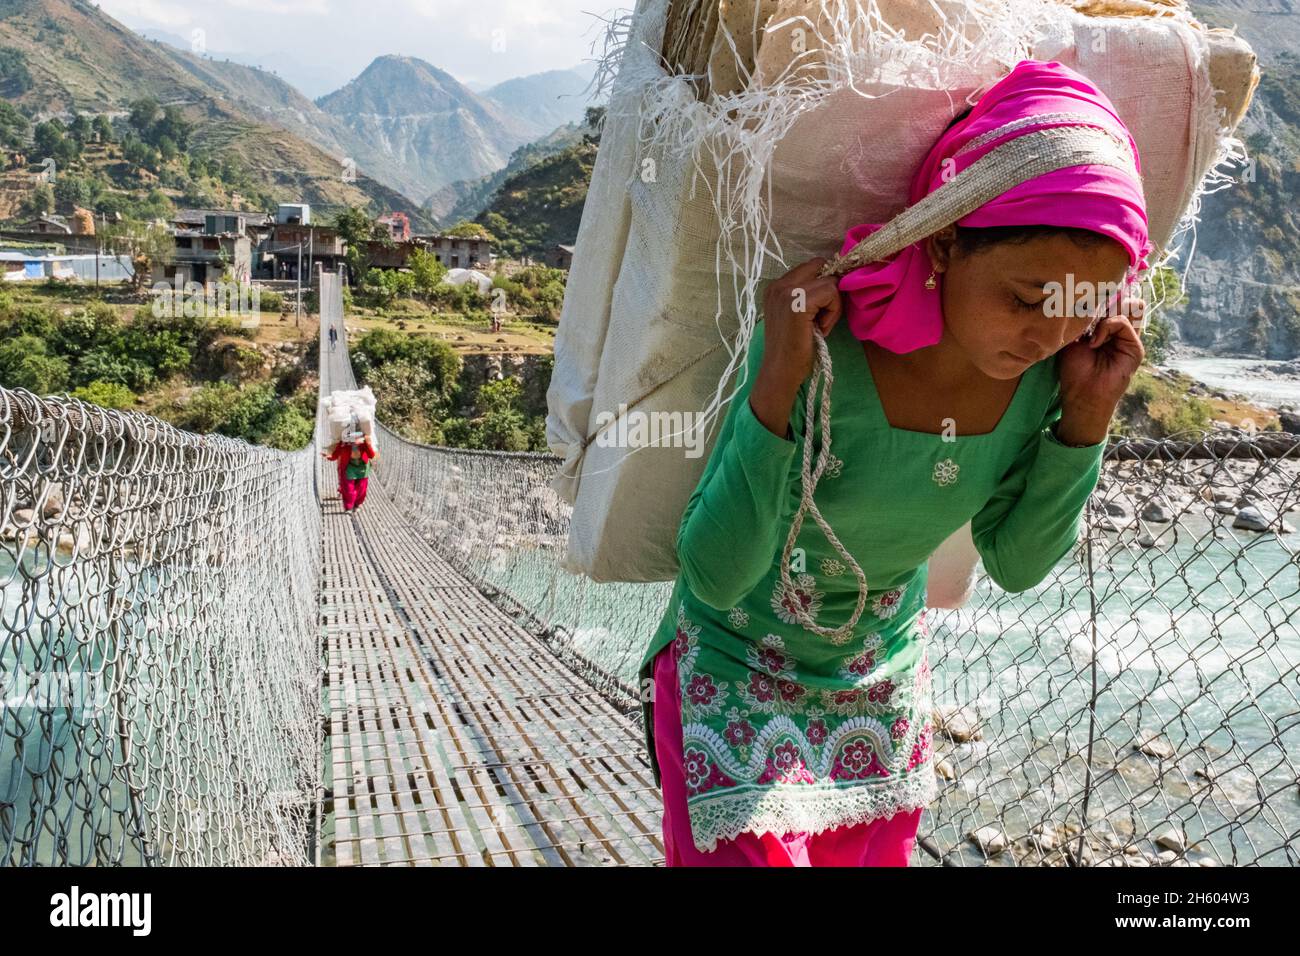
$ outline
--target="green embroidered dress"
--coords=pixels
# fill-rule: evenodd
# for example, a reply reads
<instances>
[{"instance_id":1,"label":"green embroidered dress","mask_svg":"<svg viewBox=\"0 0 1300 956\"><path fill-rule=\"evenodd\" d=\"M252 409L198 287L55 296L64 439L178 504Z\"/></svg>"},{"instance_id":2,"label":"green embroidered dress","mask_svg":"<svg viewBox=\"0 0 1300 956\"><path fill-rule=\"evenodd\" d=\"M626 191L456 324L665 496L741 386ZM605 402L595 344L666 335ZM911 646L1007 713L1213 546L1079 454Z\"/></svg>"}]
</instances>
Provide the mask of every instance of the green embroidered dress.
<instances>
[{"instance_id":1,"label":"green embroidered dress","mask_svg":"<svg viewBox=\"0 0 1300 956\"><path fill-rule=\"evenodd\" d=\"M1077 540L1082 509L1097 482L1106 442L1075 449L1058 442L1050 427L1061 415L1055 355L1026 369L1002 418L991 433L952 437L892 427L886 419L861 343L841 320L827 338L835 379L831 402L832 459L814 494L818 508L868 578L867 604L850 639L838 644L803 627L791 610L801 604L821 626L847 622L857 602L857 578L809 517L801 529L791 560L792 591L783 591L778 564L799 501L806 381L790 415L793 439L773 434L756 417L747 399L763 355L764 323L757 324L747 358L748 374L731 404L701 479L685 508L676 543L681 567L665 614L641 661L644 687L656 653L673 643L678 661L688 807L694 841L702 852L743 832L813 832L867 821L930 804L938 792L932 756L931 685L924 614L928 555L969 519L973 538L992 581L1012 592L1039 584ZM643 716L651 759L656 762L649 704Z\"/></svg>"}]
</instances>

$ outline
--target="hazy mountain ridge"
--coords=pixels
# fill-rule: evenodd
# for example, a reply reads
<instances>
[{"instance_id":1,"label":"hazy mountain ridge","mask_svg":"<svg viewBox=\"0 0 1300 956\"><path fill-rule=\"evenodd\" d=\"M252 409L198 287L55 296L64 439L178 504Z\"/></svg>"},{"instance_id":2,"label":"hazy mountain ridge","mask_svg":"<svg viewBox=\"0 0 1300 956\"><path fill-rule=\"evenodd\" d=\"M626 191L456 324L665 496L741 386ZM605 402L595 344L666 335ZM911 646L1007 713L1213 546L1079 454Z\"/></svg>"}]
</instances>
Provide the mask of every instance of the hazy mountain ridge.
<instances>
[{"instance_id":1,"label":"hazy mountain ridge","mask_svg":"<svg viewBox=\"0 0 1300 956\"><path fill-rule=\"evenodd\" d=\"M419 183L404 175L402 169L381 152L359 137L341 120L325 112L289 83L265 70L232 61L211 59L159 42L158 51L214 92L224 96L254 118L287 131L327 152L337 161L341 170L343 159L351 159L360 175L365 175L404 195L413 202L421 193Z\"/></svg>"},{"instance_id":2,"label":"hazy mountain ridge","mask_svg":"<svg viewBox=\"0 0 1300 956\"><path fill-rule=\"evenodd\" d=\"M512 154L508 165L494 173L472 180L456 182L442 188L429 199L428 208L433 216L443 222L455 222L466 219L473 219L489 205L498 191L505 182L547 158L581 143L586 128L579 123L571 123L538 140L520 147Z\"/></svg>"},{"instance_id":3,"label":"hazy mountain ridge","mask_svg":"<svg viewBox=\"0 0 1300 956\"><path fill-rule=\"evenodd\" d=\"M496 85L481 94L496 103L511 115L525 117L536 127L544 132L580 122L588 105L589 95L590 72L578 69L548 71L511 79Z\"/></svg>"},{"instance_id":4,"label":"hazy mountain ridge","mask_svg":"<svg viewBox=\"0 0 1300 956\"><path fill-rule=\"evenodd\" d=\"M432 196L453 183L482 179L504 168L515 150L548 134L581 113L586 101L577 95L587 83L576 71L552 71L507 81L478 94L435 65L413 57L381 56L348 85L317 100L317 106L346 126L356 138L371 144L388 162L402 169L404 189L422 197Z\"/></svg>"}]
</instances>

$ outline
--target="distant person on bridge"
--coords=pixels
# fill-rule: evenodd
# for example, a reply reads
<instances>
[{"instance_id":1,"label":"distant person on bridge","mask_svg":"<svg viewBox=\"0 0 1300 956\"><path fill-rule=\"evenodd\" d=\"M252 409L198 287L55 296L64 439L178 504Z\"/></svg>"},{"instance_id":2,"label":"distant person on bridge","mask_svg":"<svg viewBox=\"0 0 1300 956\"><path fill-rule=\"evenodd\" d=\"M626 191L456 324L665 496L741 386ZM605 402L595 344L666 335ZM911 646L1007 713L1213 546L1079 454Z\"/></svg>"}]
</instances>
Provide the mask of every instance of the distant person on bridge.
<instances>
[{"instance_id":1,"label":"distant person on bridge","mask_svg":"<svg viewBox=\"0 0 1300 956\"><path fill-rule=\"evenodd\" d=\"M336 327L331 323L328 330L328 338L330 350L334 351L337 341L338 335Z\"/></svg>"},{"instance_id":2,"label":"distant person on bridge","mask_svg":"<svg viewBox=\"0 0 1300 956\"><path fill-rule=\"evenodd\" d=\"M379 455L369 438L364 436L356 441L338 441L330 452L322 452L322 456L329 460L335 460L338 464L339 492L345 512L356 510L365 500L371 462L378 459Z\"/></svg>"},{"instance_id":3,"label":"distant person on bridge","mask_svg":"<svg viewBox=\"0 0 1300 956\"><path fill-rule=\"evenodd\" d=\"M930 233L892 256L822 277L826 259L807 260L768 284L735 398L676 533L680 570L669 602L640 663L649 701L647 741L664 802L663 835L668 865L815 866L908 866L923 812L937 796L936 745L927 608L928 556L967 523L988 577L1012 594L1036 587L1077 542L1081 514L1099 478L1112 416L1145 352L1138 333L1141 297L1131 292L1151 250L1135 143L1107 98L1081 75L1056 62L1023 60L941 135L913 177L908 203L914 206L1001 144L1046 125L1097 126L1111 133L1088 146L1079 163L1025 178L1015 149L1004 150L981 168L1003 191L954 221L941 203L924 226ZM804 503L802 470L808 441L834 449L818 475L814 501L836 541L809 519L786 552L794 514ZM819 353L816 332L824 337L835 374L828 419L806 420L805 404ZM1056 308L1050 288L1113 290ZM849 229L843 253L880 226ZM1038 136L1019 148L1033 154Z\"/></svg>"}]
</instances>

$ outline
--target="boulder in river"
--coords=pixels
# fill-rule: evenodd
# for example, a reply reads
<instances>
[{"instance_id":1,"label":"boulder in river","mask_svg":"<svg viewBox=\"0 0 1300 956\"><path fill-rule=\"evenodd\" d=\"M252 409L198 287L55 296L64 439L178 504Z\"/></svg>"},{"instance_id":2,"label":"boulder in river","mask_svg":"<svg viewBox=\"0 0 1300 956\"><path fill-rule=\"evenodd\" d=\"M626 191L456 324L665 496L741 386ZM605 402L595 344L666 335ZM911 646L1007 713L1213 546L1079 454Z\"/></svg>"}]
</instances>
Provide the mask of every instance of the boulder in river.
<instances>
[{"instance_id":1,"label":"boulder in river","mask_svg":"<svg viewBox=\"0 0 1300 956\"><path fill-rule=\"evenodd\" d=\"M1153 498L1147 501L1141 512L1141 518L1146 521L1161 523L1171 522L1173 518L1173 511L1167 499L1161 496Z\"/></svg>"},{"instance_id":2,"label":"boulder in river","mask_svg":"<svg viewBox=\"0 0 1300 956\"><path fill-rule=\"evenodd\" d=\"M1005 834L996 826L987 825L968 832L968 839L981 849L987 856L992 856L1002 852L1008 847L1008 841Z\"/></svg>"},{"instance_id":3,"label":"boulder in river","mask_svg":"<svg viewBox=\"0 0 1300 956\"><path fill-rule=\"evenodd\" d=\"M1275 531L1282 533L1292 533L1295 529L1275 513L1275 509L1265 505L1243 507L1235 515L1232 527L1260 532Z\"/></svg>"},{"instance_id":4,"label":"boulder in river","mask_svg":"<svg viewBox=\"0 0 1300 956\"><path fill-rule=\"evenodd\" d=\"M1169 824L1153 837L1156 845L1164 848L1166 852L1181 854L1187 850L1187 837L1181 828L1173 824Z\"/></svg>"},{"instance_id":5,"label":"boulder in river","mask_svg":"<svg viewBox=\"0 0 1300 956\"><path fill-rule=\"evenodd\" d=\"M1134 744L1134 748L1146 755L1160 759L1171 759L1175 754L1175 747L1164 738L1158 736L1154 736L1139 744Z\"/></svg>"},{"instance_id":6,"label":"boulder in river","mask_svg":"<svg viewBox=\"0 0 1300 956\"><path fill-rule=\"evenodd\" d=\"M955 704L934 708L933 717L938 732L957 743L983 739L976 715L967 708Z\"/></svg>"}]
</instances>

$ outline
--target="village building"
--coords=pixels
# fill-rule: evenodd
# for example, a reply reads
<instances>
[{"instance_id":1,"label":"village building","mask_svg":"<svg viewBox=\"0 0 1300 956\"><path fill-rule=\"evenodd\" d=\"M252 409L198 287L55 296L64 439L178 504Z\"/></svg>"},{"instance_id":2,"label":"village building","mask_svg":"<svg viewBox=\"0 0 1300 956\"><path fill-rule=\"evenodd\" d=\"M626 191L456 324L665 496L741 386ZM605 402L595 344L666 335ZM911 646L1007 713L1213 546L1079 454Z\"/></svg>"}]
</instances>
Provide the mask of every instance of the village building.
<instances>
[{"instance_id":1,"label":"village building","mask_svg":"<svg viewBox=\"0 0 1300 956\"><path fill-rule=\"evenodd\" d=\"M410 258L413 252L424 247L424 243L416 238L401 242L385 243L378 240L367 241L366 255L371 268L388 269L403 269L408 267Z\"/></svg>"},{"instance_id":2,"label":"village building","mask_svg":"<svg viewBox=\"0 0 1300 956\"><path fill-rule=\"evenodd\" d=\"M253 265L253 243L249 235L248 214L239 212L204 211L202 228L189 226L193 219L182 220L180 226L174 223L172 231L174 240L173 261L169 263L154 263L151 283L195 282L201 285L221 281L228 271L235 282L246 283L251 280Z\"/></svg>"},{"instance_id":3,"label":"village building","mask_svg":"<svg viewBox=\"0 0 1300 956\"><path fill-rule=\"evenodd\" d=\"M231 232L242 231L249 235L250 241L257 242L267 232L273 218L264 213L239 210L194 208L175 211L168 221L173 228L187 230L208 230L210 220L214 220L217 231Z\"/></svg>"},{"instance_id":4,"label":"village building","mask_svg":"<svg viewBox=\"0 0 1300 956\"><path fill-rule=\"evenodd\" d=\"M37 235L73 235L73 228L65 217L52 214L44 214L18 224L16 229L10 231Z\"/></svg>"},{"instance_id":5,"label":"village building","mask_svg":"<svg viewBox=\"0 0 1300 956\"><path fill-rule=\"evenodd\" d=\"M391 239L397 242L406 242L412 238L409 216L402 212L391 212L379 218L376 223L388 230Z\"/></svg>"},{"instance_id":6,"label":"village building","mask_svg":"<svg viewBox=\"0 0 1300 956\"><path fill-rule=\"evenodd\" d=\"M307 226L312 225L311 218L311 205L304 203L282 203L278 205L274 220L277 225L296 225Z\"/></svg>"},{"instance_id":7,"label":"village building","mask_svg":"<svg viewBox=\"0 0 1300 956\"><path fill-rule=\"evenodd\" d=\"M414 237L447 268L490 268L494 257L490 240L483 239L437 234Z\"/></svg>"},{"instance_id":8,"label":"village building","mask_svg":"<svg viewBox=\"0 0 1300 956\"><path fill-rule=\"evenodd\" d=\"M334 227L305 224L275 222L270 228L270 235L260 248L259 276L276 280L298 280L300 264L302 271L302 281L310 283L316 274L316 266L321 265L328 271L335 271L344 260L346 244Z\"/></svg>"},{"instance_id":9,"label":"village building","mask_svg":"<svg viewBox=\"0 0 1300 956\"><path fill-rule=\"evenodd\" d=\"M575 246L566 244L556 244L549 249L545 257L546 264L553 268L567 270L571 267Z\"/></svg>"}]
</instances>

